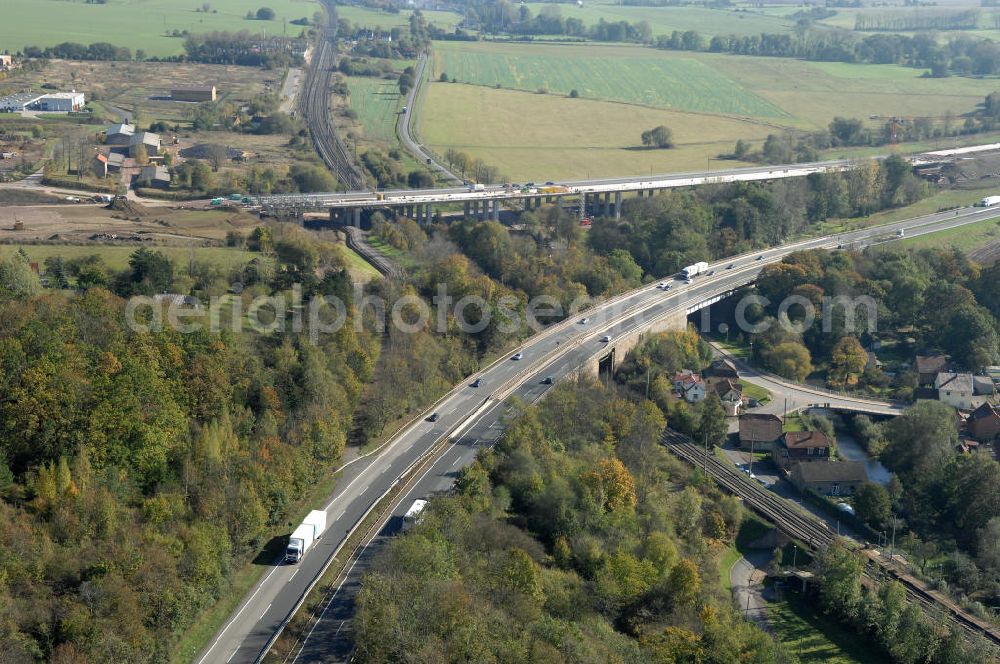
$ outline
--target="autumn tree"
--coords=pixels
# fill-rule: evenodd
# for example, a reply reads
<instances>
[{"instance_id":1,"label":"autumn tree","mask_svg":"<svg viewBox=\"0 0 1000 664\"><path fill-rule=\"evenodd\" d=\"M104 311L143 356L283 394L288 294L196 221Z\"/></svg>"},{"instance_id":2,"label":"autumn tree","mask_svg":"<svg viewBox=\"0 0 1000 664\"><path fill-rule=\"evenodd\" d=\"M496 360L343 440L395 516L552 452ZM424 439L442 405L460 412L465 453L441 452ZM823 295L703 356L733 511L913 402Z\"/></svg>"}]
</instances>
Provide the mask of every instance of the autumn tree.
<instances>
[{"instance_id":1,"label":"autumn tree","mask_svg":"<svg viewBox=\"0 0 1000 664\"><path fill-rule=\"evenodd\" d=\"M858 376L863 372L868 360L868 355L855 336L843 336L834 346L831 353L830 366L830 383L837 387L851 386L857 383Z\"/></svg>"}]
</instances>

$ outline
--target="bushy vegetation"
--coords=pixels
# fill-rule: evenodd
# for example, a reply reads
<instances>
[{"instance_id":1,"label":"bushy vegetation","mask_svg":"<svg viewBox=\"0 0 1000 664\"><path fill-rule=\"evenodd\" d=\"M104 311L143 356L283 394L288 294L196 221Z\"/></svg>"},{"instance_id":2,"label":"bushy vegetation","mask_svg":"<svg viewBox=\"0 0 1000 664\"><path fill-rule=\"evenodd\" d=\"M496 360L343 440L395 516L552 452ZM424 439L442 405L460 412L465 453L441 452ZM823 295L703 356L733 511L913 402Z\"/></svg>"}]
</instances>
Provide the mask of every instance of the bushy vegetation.
<instances>
[{"instance_id":1,"label":"bushy vegetation","mask_svg":"<svg viewBox=\"0 0 1000 664\"><path fill-rule=\"evenodd\" d=\"M699 480L656 442L664 424L663 414L650 402L633 403L595 384L583 382L557 388L541 406L523 410L495 449L461 472L455 497L434 499L423 522L393 542L364 580L356 622L358 658L362 662L471 660L478 661L624 662L729 661L786 662L793 658L761 631L740 619L717 580L720 544L733 541L743 514L738 502Z\"/></svg>"},{"instance_id":2,"label":"bushy vegetation","mask_svg":"<svg viewBox=\"0 0 1000 664\"><path fill-rule=\"evenodd\" d=\"M128 269L117 276L94 257L61 266L81 292L40 292L37 278L19 255L0 261L4 287L0 294L0 508L0 632L5 661L99 661L161 662L170 658L178 637L204 609L226 594L232 573L259 552L270 532L294 518L299 498L320 478L328 477L343 448L362 384L369 380L377 351L371 333L351 324L315 344L292 330L265 336L231 330L220 333L135 330L126 325L124 296L132 293L211 292L237 279L249 285L244 294L284 294L292 276L308 292L334 293L350 302L344 266L335 247L309 242L303 234L265 229L255 234L254 245L275 252L276 271L250 264L237 275L217 274L210 265L191 265L184 274L155 250L137 250Z\"/></svg>"},{"instance_id":3,"label":"bushy vegetation","mask_svg":"<svg viewBox=\"0 0 1000 664\"><path fill-rule=\"evenodd\" d=\"M873 590L861 583L866 561L862 553L850 550L841 543L834 543L819 558L820 600L826 612L873 645L892 662L907 663L919 661L934 664L979 664L994 661L992 647L981 640L970 641L962 629L955 624L942 624L925 615L917 603L908 601L904 588L897 581L878 582Z\"/></svg>"}]
</instances>

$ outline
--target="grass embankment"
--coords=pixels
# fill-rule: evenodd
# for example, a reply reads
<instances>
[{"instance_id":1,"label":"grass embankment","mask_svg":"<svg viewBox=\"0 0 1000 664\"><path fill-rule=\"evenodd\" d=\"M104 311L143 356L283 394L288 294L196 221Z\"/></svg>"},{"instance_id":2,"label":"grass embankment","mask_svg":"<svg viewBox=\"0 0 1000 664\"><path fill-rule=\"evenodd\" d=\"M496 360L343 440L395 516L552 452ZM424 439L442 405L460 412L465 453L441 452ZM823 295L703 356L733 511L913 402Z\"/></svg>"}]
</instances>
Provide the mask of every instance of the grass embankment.
<instances>
[{"instance_id":1,"label":"grass embankment","mask_svg":"<svg viewBox=\"0 0 1000 664\"><path fill-rule=\"evenodd\" d=\"M129 257L141 246L131 245L92 245L28 244L20 245L0 245L0 255L16 252L19 248L23 248L31 260L41 263L48 257L59 256L67 260L93 255L99 255L110 269L122 270L128 267ZM152 245L147 248L162 252L174 262L175 266L183 266L192 260L205 262L224 269L233 269L242 265L254 258L263 258L258 254L239 249L220 247L181 247Z\"/></svg>"},{"instance_id":2,"label":"grass embankment","mask_svg":"<svg viewBox=\"0 0 1000 664\"><path fill-rule=\"evenodd\" d=\"M831 664L881 664L886 660L872 651L871 647L854 632L848 630L835 623L831 617L821 614L816 597L807 597L786 588L779 601L767 603L767 611L776 639L794 653L802 664L816 663Z\"/></svg>"}]
</instances>

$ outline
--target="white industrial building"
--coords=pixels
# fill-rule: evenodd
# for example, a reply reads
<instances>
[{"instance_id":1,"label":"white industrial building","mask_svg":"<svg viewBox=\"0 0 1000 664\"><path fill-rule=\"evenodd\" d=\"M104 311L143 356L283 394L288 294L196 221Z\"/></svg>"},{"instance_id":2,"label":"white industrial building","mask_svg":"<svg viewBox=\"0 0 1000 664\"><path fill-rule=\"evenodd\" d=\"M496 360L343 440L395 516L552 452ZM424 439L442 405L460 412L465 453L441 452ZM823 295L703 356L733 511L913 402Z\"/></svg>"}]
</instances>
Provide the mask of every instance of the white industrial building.
<instances>
[{"instance_id":1,"label":"white industrial building","mask_svg":"<svg viewBox=\"0 0 1000 664\"><path fill-rule=\"evenodd\" d=\"M42 111L47 112L70 112L82 110L85 105L85 98L84 93L73 91L44 94L32 93L19 93L6 97L0 98L0 112Z\"/></svg>"}]
</instances>

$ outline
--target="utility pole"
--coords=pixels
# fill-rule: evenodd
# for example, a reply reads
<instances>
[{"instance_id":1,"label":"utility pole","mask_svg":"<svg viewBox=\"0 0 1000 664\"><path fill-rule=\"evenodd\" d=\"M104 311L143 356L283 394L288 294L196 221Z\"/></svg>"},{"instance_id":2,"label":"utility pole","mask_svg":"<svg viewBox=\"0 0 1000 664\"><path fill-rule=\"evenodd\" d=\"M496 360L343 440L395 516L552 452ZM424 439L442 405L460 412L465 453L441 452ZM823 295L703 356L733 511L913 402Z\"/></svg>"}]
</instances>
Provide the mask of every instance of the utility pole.
<instances>
[{"instance_id":1,"label":"utility pole","mask_svg":"<svg viewBox=\"0 0 1000 664\"><path fill-rule=\"evenodd\" d=\"M753 474L752 470L754 458L754 452L756 432L754 429L751 436L751 444L750 459L748 467L749 473L748 473L750 478L753 479Z\"/></svg>"},{"instance_id":2,"label":"utility pole","mask_svg":"<svg viewBox=\"0 0 1000 664\"><path fill-rule=\"evenodd\" d=\"M646 380L646 385L645 398L647 399L649 398L650 382L650 370L651 366L647 365Z\"/></svg>"},{"instance_id":3,"label":"utility pole","mask_svg":"<svg viewBox=\"0 0 1000 664\"><path fill-rule=\"evenodd\" d=\"M890 548L890 562L893 562L896 529L896 525L897 519L893 513L892 532L892 538Z\"/></svg>"},{"instance_id":4,"label":"utility pole","mask_svg":"<svg viewBox=\"0 0 1000 664\"><path fill-rule=\"evenodd\" d=\"M707 432L703 435L705 448L705 453L703 466L704 472L707 477L707 463L709 451L708 445L708 441Z\"/></svg>"},{"instance_id":5,"label":"utility pole","mask_svg":"<svg viewBox=\"0 0 1000 664\"><path fill-rule=\"evenodd\" d=\"M797 569L797 545L793 544L793 569Z\"/></svg>"}]
</instances>

